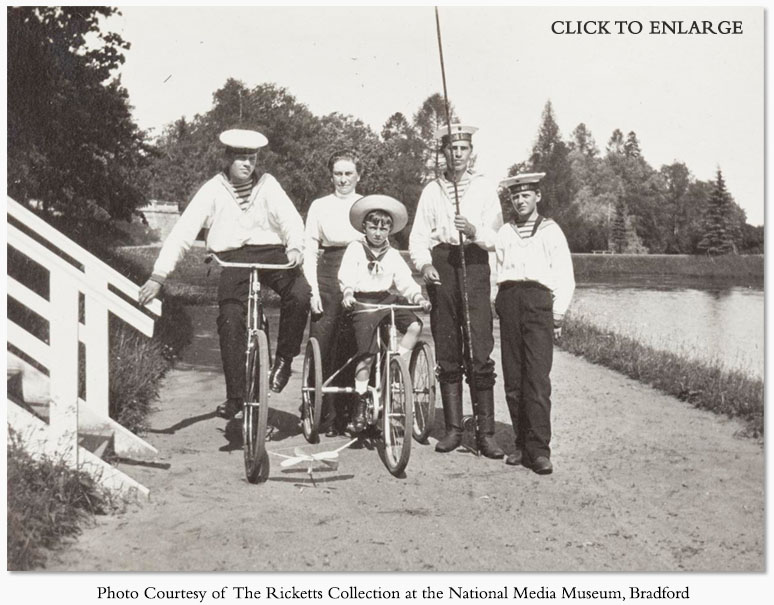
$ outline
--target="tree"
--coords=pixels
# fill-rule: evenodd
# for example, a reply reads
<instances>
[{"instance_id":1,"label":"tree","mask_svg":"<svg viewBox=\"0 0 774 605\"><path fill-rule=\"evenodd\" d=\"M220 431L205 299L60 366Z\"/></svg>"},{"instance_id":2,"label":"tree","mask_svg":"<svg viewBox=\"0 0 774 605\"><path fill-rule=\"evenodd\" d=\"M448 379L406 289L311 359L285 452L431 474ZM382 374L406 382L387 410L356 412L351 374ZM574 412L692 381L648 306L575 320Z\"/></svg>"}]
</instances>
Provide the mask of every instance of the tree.
<instances>
[{"instance_id":1,"label":"tree","mask_svg":"<svg viewBox=\"0 0 774 605\"><path fill-rule=\"evenodd\" d=\"M636 135L635 131L630 131L627 136L626 141L623 146L624 155L628 158L637 158L641 157L641 152L639 142Z\"/></svg>"},{"instance_id":2,"label":"tree","mask_svg":"<svg viewBox=\"0 0 774 605\"><path fill-rule=\"evenodd\" d=\"M608 154L624 155L624 143L623 134L621 130L616 128L613 132L609 141L606 148Z\"/></svg>"},{"instance_id":3,"label":"tree","mask_svg":"<svg viewBox=\"0 0 774 605\"><path fill-rule=\"evenodd\" d=\"M541 182L542 201L540 209L541 213L554 219L561 223L563 217L570 209L570 204L573 196L571 167L569 161L569 150L567 145L562 141L554 115L552 105L549 99L544 107L540 129L529 160L530 169L537 172L545 172L546 176Z\"/></svg>"},{"instance_id":4,"label":"tree","mask_svg":"<svg viewBox=\"0 0 774 605\"><path fill-rule=\"evenodd\" d=\"M593 136L584 123L580 123L572 132L572 139L569 145L570 151L576 151L583 155L592 158L600 154Z\"/></svg>"},{"instance_id":5,"label":"tree","mask_svg":"<svg viewBox=\"0 0 774 605\"><path fill-rule=\"evenodd\" d=\"M627 228L627 213L625 201L620 198L615 209L615 215L611 227L611 240L610 244L613 251L617 253L623 253L626 249L628 237Z\"/></svg>"},{"instance_id":6,"label":"tree","mask_svg":"<svg viewBox=\"0 0 774 605\"><path fill-rule=\"evenodd\" d=\"M704 234L696 247L710 255L720 255L736 252L736 248L732 234L734 217L732 215L731 203L720 168L718 168L712 193L707 200L704 218Z\"/></svg>"},{"instance_id":7,"label":"tree","mask_svg":"<svg viewBox=\"0 0 774 605\"><path fill-rule=\"evenodd\" d=\"M92 222L109 218L129 219L134 209L144 201L144 186L141 176L148 152L143 134L132 121L127 92L112 74L124 62L123 51L130 47L118 34L103 30L102 20L116 13L115 7L8 7L8 193L20 201L36 200L45 214L63 214L72 224L72 229L88 231Z\"/></svg>"},{"instance_id":8,"label":"tree","mask_svg":"<svg viewBox=\"0 0 774 605\"><path fill-rule=\"evenodd\" d=\"M424 168L423 181L425 183L441 175L446 168L445 159L434 136L437 129L447 125L446 106L443 95L436 93L426 99L415 115L413 120L416 133L419 138L424 144L425 148L423 164ZM456 114L452 103L449 102L449 119L451 123L459 122L460 118Z\"/></svg>"}]
</instances>

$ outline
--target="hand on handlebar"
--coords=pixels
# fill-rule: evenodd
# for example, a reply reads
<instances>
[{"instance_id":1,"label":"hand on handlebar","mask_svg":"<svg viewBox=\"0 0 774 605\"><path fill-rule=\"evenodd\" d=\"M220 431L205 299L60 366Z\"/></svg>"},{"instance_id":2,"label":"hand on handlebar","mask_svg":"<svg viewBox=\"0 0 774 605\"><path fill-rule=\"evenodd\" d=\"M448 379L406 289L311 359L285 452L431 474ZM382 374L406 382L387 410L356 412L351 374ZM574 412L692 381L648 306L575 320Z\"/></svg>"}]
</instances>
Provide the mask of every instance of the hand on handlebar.
<instances>
[{"instance_id":1,"label":"hand on handlebar","mask_svg":"<svg viewBox=\"0 0 774 605\"><path fill-rule=\"evenodd\" d=\"M348 294L343 297L342 302L343 307L348 310L353 309L356 303L356 300L353 294Z\"/></svg>"},{"instance_id":2,"label":"hand on handlebar","mask_svg":"<svg viewBox=\"0 0 774 605\"><path fill-rule=\"evenodd\" d=\"M429 313L432 309L432 305L430 301L426 299L422 298L421 299L417 301L417 303L422 309L425 313Z\"/></svg>"},{"instance_id":3,"label":"hand on handlebar","mask_svg":"<svg viewBox=\"0 0 774 605\"><path fill-rule=\"evenodd\" d=\"M303 262L303 257L301 251L295 249L291 249L286 252L287 257L289 262L295 267L300 266Z\"/></svg>"}]
</instances>

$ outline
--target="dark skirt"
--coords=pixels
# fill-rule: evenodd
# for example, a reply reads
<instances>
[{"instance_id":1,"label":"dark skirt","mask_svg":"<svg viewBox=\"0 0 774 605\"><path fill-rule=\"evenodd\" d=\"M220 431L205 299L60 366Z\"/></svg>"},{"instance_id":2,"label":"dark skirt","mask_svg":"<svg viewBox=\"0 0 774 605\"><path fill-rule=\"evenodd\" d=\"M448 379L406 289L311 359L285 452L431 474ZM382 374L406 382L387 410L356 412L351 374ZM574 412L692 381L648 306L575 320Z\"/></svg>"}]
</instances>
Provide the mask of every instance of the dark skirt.
<instances>
[{"instance_id":1,"label":"dark skirt","mask_svg":"<svg viewBox=\"0 0 774 605\"><path fill-rule=\"evenodd\" d=\"M378 350L376 332L380 325L389 323L390 313L389 309L375 310L360 308L356 306L351 315L358 354L362 356L370 354L376 354ZM378 292L355 292L355 297L358 302L374 304L399 304L404 305L409 304L403 297L383 291ZM415 313L407 309L395 309L395 323L399 333L404 333L413 322L421 322Z\"/></svg>"}]
</instances>

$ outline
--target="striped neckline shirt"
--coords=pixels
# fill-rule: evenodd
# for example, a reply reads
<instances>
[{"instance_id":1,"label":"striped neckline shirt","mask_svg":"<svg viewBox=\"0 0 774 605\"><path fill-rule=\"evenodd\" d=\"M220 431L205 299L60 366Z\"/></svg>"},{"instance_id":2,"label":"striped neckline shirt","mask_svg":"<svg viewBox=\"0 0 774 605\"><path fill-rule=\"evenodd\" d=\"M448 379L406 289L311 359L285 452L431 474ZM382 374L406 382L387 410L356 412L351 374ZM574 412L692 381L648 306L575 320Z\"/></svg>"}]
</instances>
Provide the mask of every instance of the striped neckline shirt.
<instances>
[{"instance_id":1,"label":"striped neckline shirt","mask_svg":"<svg viewBox=\"0 0 774 605\"><path fill-rule=\"evenodd\" d=\"M245 210L249 205L251 193L255 182L253 178L241 184L235 184L230 181L228 181L236 197L240 207L240 209Z\"/></svg>"},{"instance_id":2,"label":"striped neckline shirt","mask_svg":"<svg viewBox=\"0 0 774 605\"><path fill-rule=\"evenodd\" d=\"M471 181L472 174L468 169L457 183L457 192L459 199L463 199ZM450 200L455 201L455 191L454 182L447 179L445 173L440 180L441 184Z\"/></svg>"}]
</instances>

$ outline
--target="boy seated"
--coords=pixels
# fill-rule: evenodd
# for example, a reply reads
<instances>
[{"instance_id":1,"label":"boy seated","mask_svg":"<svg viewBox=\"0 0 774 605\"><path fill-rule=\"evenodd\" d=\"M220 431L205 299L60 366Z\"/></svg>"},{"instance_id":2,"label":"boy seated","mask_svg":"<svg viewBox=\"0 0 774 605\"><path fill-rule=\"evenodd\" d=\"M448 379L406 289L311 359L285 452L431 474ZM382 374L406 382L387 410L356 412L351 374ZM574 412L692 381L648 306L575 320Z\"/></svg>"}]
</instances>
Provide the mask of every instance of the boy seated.
<instances>
[{"instance_id":1,"label":"boy seated","mask_svg":"<svg viewBox=\"0 0 774 605\"><path fill-rule=\"evenodd\" d=\"M403 302L400 297L390 292L393 287L412 304L420 305L426 313L432 306L423 296L420 287L413 278L411 270L398 251L389 245L389 235L403 229L409 220L404 205L393 198L383 195L368 195L353 204L349 217L352 225L364 233L364 238L349 244L343 256L338 275L343 297L342 304L346 310L352 310L358 302L374 304L399 304ZM359 358L355 372L355 388L358 398L350 429L354 433L361 433L366 427L365 414L368 402L368 384L372 366L378 350L376 332L383 320L390 315L389 309L377 310L368 310L352 314L352 322ZM396 328L404 334L399 346L399 353L407 359L416 343L423 324L412 311L405 309L395 309Z\"/></svg>"}]
</instances>

